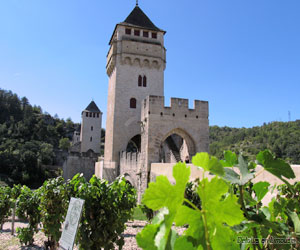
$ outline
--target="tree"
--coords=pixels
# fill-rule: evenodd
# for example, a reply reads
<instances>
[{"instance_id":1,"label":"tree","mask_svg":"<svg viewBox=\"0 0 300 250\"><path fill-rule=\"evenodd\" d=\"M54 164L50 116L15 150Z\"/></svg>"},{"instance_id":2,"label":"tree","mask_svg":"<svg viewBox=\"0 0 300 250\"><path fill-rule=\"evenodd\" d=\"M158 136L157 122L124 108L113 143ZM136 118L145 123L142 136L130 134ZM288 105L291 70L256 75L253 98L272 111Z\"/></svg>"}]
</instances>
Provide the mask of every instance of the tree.
<instances>
[{"instance_id":1,"label":"tree","mask_svg":"<svg viewBox=\"0 0 300 250\"><path fill-rule=\"evenodd\" d=\"M62 138L61 140L60 138L59 144L59 148L66 151L70 148L71 144L69 138Z\"/></svg>"}]
</instances>

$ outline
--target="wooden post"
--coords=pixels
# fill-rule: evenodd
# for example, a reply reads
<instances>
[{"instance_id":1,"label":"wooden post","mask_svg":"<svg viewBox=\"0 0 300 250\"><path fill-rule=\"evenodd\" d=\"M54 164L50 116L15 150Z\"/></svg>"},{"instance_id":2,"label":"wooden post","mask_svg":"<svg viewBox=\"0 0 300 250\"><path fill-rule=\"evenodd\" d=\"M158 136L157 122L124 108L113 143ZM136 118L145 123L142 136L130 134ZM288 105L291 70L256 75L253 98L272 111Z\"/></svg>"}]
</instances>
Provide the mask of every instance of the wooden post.
<instances>
[{"instance_id":1,"label":"wooden post","mask_svg":"<svg viewBox=\"0 0 300 250\"><path fill-rule=\"evenodd\" d=\"M14 203L13 211L12 216L12 220L11 231L11 235L14 235L14 230L15 216L16 207L16 203Z\"/></svg>"}]
</instances>

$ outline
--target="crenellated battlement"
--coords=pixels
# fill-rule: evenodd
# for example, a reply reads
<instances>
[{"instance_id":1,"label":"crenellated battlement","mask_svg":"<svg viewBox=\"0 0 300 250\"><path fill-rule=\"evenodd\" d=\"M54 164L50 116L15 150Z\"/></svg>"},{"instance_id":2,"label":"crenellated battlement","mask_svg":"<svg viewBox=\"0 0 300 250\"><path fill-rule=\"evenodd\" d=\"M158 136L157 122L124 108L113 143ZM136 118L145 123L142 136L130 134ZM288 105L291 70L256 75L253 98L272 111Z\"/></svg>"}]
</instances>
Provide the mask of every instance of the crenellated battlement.
<instances>
[{"instance_id":1,"label":"crenellated battlement","mask_svg":"<svg viewBox=\"0 0 300 250\"><path fill-rule=\"evenodd\" d=\"M206 101L194 100L194 107L189 109L188 99L178 98L171 98L170 106L165 106L165 101L163 96L149 96L143 100L142 107L142 119L148 116L154 115L175 117L186 118L193 118L197 119L201 118L208 119L208 102Z\"/></svg>"}]
</instances>

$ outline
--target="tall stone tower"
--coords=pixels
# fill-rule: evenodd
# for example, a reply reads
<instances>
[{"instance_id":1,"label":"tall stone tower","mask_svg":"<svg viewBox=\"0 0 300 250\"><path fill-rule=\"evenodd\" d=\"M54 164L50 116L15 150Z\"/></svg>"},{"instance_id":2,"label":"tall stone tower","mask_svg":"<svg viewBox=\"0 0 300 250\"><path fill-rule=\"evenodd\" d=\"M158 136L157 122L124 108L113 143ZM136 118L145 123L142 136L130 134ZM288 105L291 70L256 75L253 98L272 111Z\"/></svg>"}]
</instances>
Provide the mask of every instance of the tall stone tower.
<instances>
[{"instance_id":1,"label":"tall stone tower","mask_svg":"<svg viewBox=\"0 0 300 250\"><path fill-rule=\"evenodd\" d=\"M164 31L156 27L137 4L125 21L117 24L109 42L110 48L107 57L107 64L106 69L109 77L108 98L107 113L104 161L114 163L116 168L119 163L119 153L127 148L130 141L141 133L141 107L143 99L150 95L159 96L164 96L164 72L166 64L166 50L164 46Z\"/></svg>"},{"instance_id":2,"label":"tall stone tower","mask_svg":"<svg viewBox=\"0 0 300 250\"><path fill-rule=\"evenodd\" d=\"M86 108L86 109L82 111L82 120L80 137L81 145L81 152L86 152L89 150L93 150L95 154L96 153L100 153L101 132L102 114L102 113L93 100Z\"/></svg>"}]
</instances>

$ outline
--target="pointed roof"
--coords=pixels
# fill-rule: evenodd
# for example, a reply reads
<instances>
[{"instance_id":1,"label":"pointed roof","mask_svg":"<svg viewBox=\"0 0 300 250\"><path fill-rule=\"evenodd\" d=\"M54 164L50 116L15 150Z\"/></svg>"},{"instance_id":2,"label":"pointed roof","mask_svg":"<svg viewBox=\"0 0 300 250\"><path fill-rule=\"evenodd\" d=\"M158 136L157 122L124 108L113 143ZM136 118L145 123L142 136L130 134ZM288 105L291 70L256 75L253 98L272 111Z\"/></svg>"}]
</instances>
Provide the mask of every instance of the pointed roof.
<instances>
[{"instance_id":1,"label":"pointed roof","mask_svg":"<svg viewBox=\"0 0 300 250\"><path fill-rule=\"evenodd\" d=\"M86 107L84 111L95 112L100 112L101 113L100 109L99 109L94 101L90 101L92 102Z\"/></svg>"},{"instance_id":2,"label":"pointed roof","mask_svg":"<svg viewBox=\"0 0 300 250\"><path fill-rule=\"evenodd\" d=\"M109 45L111 45L111 43L118 25L132 26L133 27L141 28L157 31L163 32L164 34L167 32L155 26L145 13L140 9L138 5L135 6L135 7L125 20L126 21L121 22L116 25L109 42Z\"/></svg>"},{"instance_id":3,"label":"pointed roof","mask_svg":"<svg viewBox=\"0 0 300 250\"><path fill-rule=\"evenodd\" d=\"M137 4L135 7L129 15L125 20L125 21L121 23L121 24L137 26L139 27L157 31L163 31L154 25L152 22L147 16L139 7Z\"/></svg>"}]
</instances>

